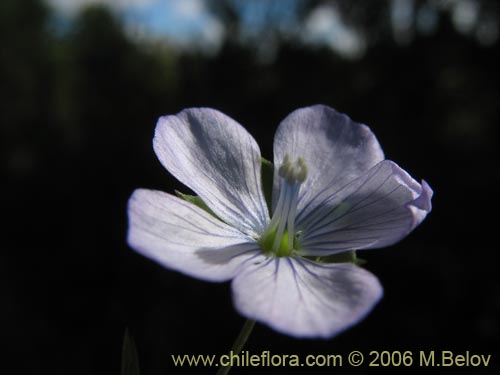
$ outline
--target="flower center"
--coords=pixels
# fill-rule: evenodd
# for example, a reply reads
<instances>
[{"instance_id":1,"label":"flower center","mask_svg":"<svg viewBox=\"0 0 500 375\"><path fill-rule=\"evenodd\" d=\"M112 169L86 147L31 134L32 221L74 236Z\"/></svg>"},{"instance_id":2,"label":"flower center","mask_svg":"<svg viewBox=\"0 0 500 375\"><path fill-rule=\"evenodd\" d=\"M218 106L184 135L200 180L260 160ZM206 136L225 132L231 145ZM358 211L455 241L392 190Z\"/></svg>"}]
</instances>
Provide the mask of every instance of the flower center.
<instances>
[{"instance_id":1,"label":"flower center","mask_svg":"<svg viewBox=\"0 0 500 375\"><path fill-rule=\"evenodd\" d=\"M297 241L295 229L295 221L297 210L297 203L300 186L305 180L307 176L307 168L303 159L299 157L292 163L287 153L279 169L279 175L281 179L280 192L277 204L271 220L267 228L259 241L259 243L265 253L280 257L291 255L292 251L297 248Z\"/></svg>"}]
</instances>

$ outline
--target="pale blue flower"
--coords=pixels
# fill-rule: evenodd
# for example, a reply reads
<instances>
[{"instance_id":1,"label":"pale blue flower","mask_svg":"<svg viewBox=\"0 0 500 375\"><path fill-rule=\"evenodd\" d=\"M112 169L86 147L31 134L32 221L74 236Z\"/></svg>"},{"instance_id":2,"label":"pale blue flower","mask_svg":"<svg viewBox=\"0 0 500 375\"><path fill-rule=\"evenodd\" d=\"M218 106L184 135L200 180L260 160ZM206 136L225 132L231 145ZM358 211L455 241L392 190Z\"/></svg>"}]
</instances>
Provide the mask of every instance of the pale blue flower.
<instances>
[{"instance_id":1,"label":"pale blue flower","mask_svg":"<svg viewBox=\"0 0 500 375\"><path fill-rule=\"evenodd\" d=\"M134 192L129 202L129 225L128 242L133 249L166 267L200 279L219 282L231 280L234 305L242 315L266 324L280 332L298 337L331 337L358 322L369 312L382 296L382 287L374 275L353 263L326 263L312 260L348 251L386 247L402 239L420 223L431 209L432 190L424 180L421 185L392 161L385 160L381 147L369 128L326 106L319 105L295 110L280 124L274 139L274 172L272 210L268 209L262 187L260 150L254 139L241 125L222 113L212 109L198 108L187 109L176 115L160 117L155 132L154 149L163 166L181 182L194 191L206 204L214 215L192 203L163 192L141 189Z\"/></svg>"}]
</instances>

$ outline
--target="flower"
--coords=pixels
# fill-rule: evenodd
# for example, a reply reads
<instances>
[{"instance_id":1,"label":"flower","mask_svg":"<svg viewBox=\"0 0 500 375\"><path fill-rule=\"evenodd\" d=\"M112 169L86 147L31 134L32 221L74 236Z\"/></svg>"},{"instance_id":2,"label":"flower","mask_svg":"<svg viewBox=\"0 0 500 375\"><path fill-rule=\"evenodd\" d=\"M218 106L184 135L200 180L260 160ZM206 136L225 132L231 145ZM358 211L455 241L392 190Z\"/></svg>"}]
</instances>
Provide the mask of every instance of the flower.
<instances>
[{"instance_id":1,"label":"flower","mask_svg":"<svg viewBox=\"0 0 500 375\"><path fill-rule=\"evenodd\" d=\"M234 307L243 315L268 325L277 331L297 337L331 337L360 321L382 297L383 290L376 276L353 263L328 263L315 260L348 251L386 247L402 239L420 223L431 209L432 190L425 181L420 184L393 162L385 159L381 147L369 128L322 104L295 110L280 124L274 139L274 172L271 210L268 206L263 190L260 148L251 135L235 121L217 110L205 108L189 108L175 115L161 117L158 121L153 142L155 152L163 166L175 177L199 196L209 210L175 196L158 191L139 189L133 193L128 206L129 222L128 243L136 251L166 267L203 280L220 282L231 280Z\"/></svg>"}]
</instances>

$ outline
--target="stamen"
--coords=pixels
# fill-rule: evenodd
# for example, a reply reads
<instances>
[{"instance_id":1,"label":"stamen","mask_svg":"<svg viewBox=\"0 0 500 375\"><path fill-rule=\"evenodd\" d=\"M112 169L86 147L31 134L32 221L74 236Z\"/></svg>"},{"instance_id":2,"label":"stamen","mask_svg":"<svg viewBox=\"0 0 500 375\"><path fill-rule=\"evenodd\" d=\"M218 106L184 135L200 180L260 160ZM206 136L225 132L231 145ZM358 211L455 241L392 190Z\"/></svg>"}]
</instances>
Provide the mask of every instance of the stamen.
<instances>
[{"instance_id":1,"label":"stamen","mask_svg":"<svg viewBox=\"0 0 500 375\"><path fill-rule=\"evenodd\" d=\"M278 251L285 228L286 223L288 222L285 220L280 220L278 226L278 227L274 241L273 246L273 251L276 252ZM289 189L284 189L284 206L282 212L284 216L288 216L288 213L290 209L290 199L289 197L290 193Z\"/></svg>"},{"instance_id":2,"label":"stamen","mask_svg":"<svg viewBox=\"0 0 500 375\"><path fill-rule=\"evenodd\" d=\"M280 186L280 192L277 204L271 220L265 233L262 237L260 242L265 251L271 252L277 256L281 256L290 255L296 245L295 236L295 221L297 210L298 195L300 186L305 180L307 176L307 168L305 162L301 157L297 158L295 162L291 162L289 155L286 155L278 171L280 177L282 178Z\"/></svg>"},{"instance_id":3,"label":"stamen","mask_svg":"<svg viewBox=\"0 0 500 375\"><path fill-rule=\"evenodd\" d=\"M287 220L288 238L288 242L292 247L295 233L294 228L296 215L298 196L299 189L299 185L298 183L294 189L291 205L290 203L290 210L288 214Z\"/></svg>"}]
</instances>

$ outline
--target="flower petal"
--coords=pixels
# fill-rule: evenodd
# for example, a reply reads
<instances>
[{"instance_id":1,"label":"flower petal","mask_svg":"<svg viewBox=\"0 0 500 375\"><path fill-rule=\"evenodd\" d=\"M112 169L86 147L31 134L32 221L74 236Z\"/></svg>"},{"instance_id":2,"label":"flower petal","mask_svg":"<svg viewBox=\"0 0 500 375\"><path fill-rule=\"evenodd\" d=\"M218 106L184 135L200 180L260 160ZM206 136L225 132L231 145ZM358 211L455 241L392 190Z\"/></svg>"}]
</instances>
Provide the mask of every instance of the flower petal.
<instances>
[{"instance_id":1,"label":"flower petal","mask_svg":"<svg viewBox=\"0 0 500 375\"><path fill-rule=\"evenodd\" d=\"M346 115L342 114L327 106L321 105L317 105L295 110L282 121L275 135L274 148L274 164L279 167L287 153L293 162L298 156L303 158L307 166L308 171L306 179L301 187L298 203L298 212L306 215L317 207L328 196L372 167L384 158L383 152L375 136L367 126L353 121ZM273 198L273 209L276 205L279 189L278 167L275 171Z\"/></svg>"},{"instance_id":2,"label":"flower petal","mask_svg":"<svg viewBox=\"0 0 500 375\"><path fill-rule=\"evenodd\" d=\"M236 308L242 315L266 324L279 332L298 337L318 337L329 338L360 321L369 312L382 296L382 288L377 278L369 272L355 265L346 263L338 264L321 264L302 258L281 257L283 258L271 258L259 264L248 263L232 282L233 297Z\"/></svg>"},{"instance_id":3,"label":"flower petal","mask_svg":"<svg viewBox=\"0 0 500 375\"><path fill-rule=\"evenodd\" d=\"M250 260L262 256L257 244L247 236L215 218L195 205L168 194L158 191L139 189L134 192L129 201L128 208L129 221L128 242L131 247L141 254L159 263L165 267L176 270L191 276L209 281L225 281L234 277L241 265Z\"/></svg>"},{"instance_id":4,"label":"flower petal","mask_svg":"<svg viewBox=\"0 0 500 375\"><path fill-rule=\"evenodd\" d=\"M215 214L227 223L248 234L255 236L263 230L270 217L262 191L261 182L261 156L259 147L251 135L238 123L222 113L213 109L203 108L192 108L184 110L176 115L161 117L158 121L153 142L155 151L160 161L167 170L180 181L197 193L204 202L212 209Z\"/></svg>"},{"instance_id":5,"label":"flower petal","mask_svg":"<svg viewBox=\"0 0 500 375\"><path fill-rule=\"evenodd\" d=\"M297 226L303 229L302 247L301 254L322 256L354 249L361 249L378 248L388 246L402 239L420 223L431 209L432 190L424 180L420 186L411 176L392 161L384 160L367 172L346 186L323 201L321 206L309 216L302 217Z\"/></svg>"}]
</instances>

